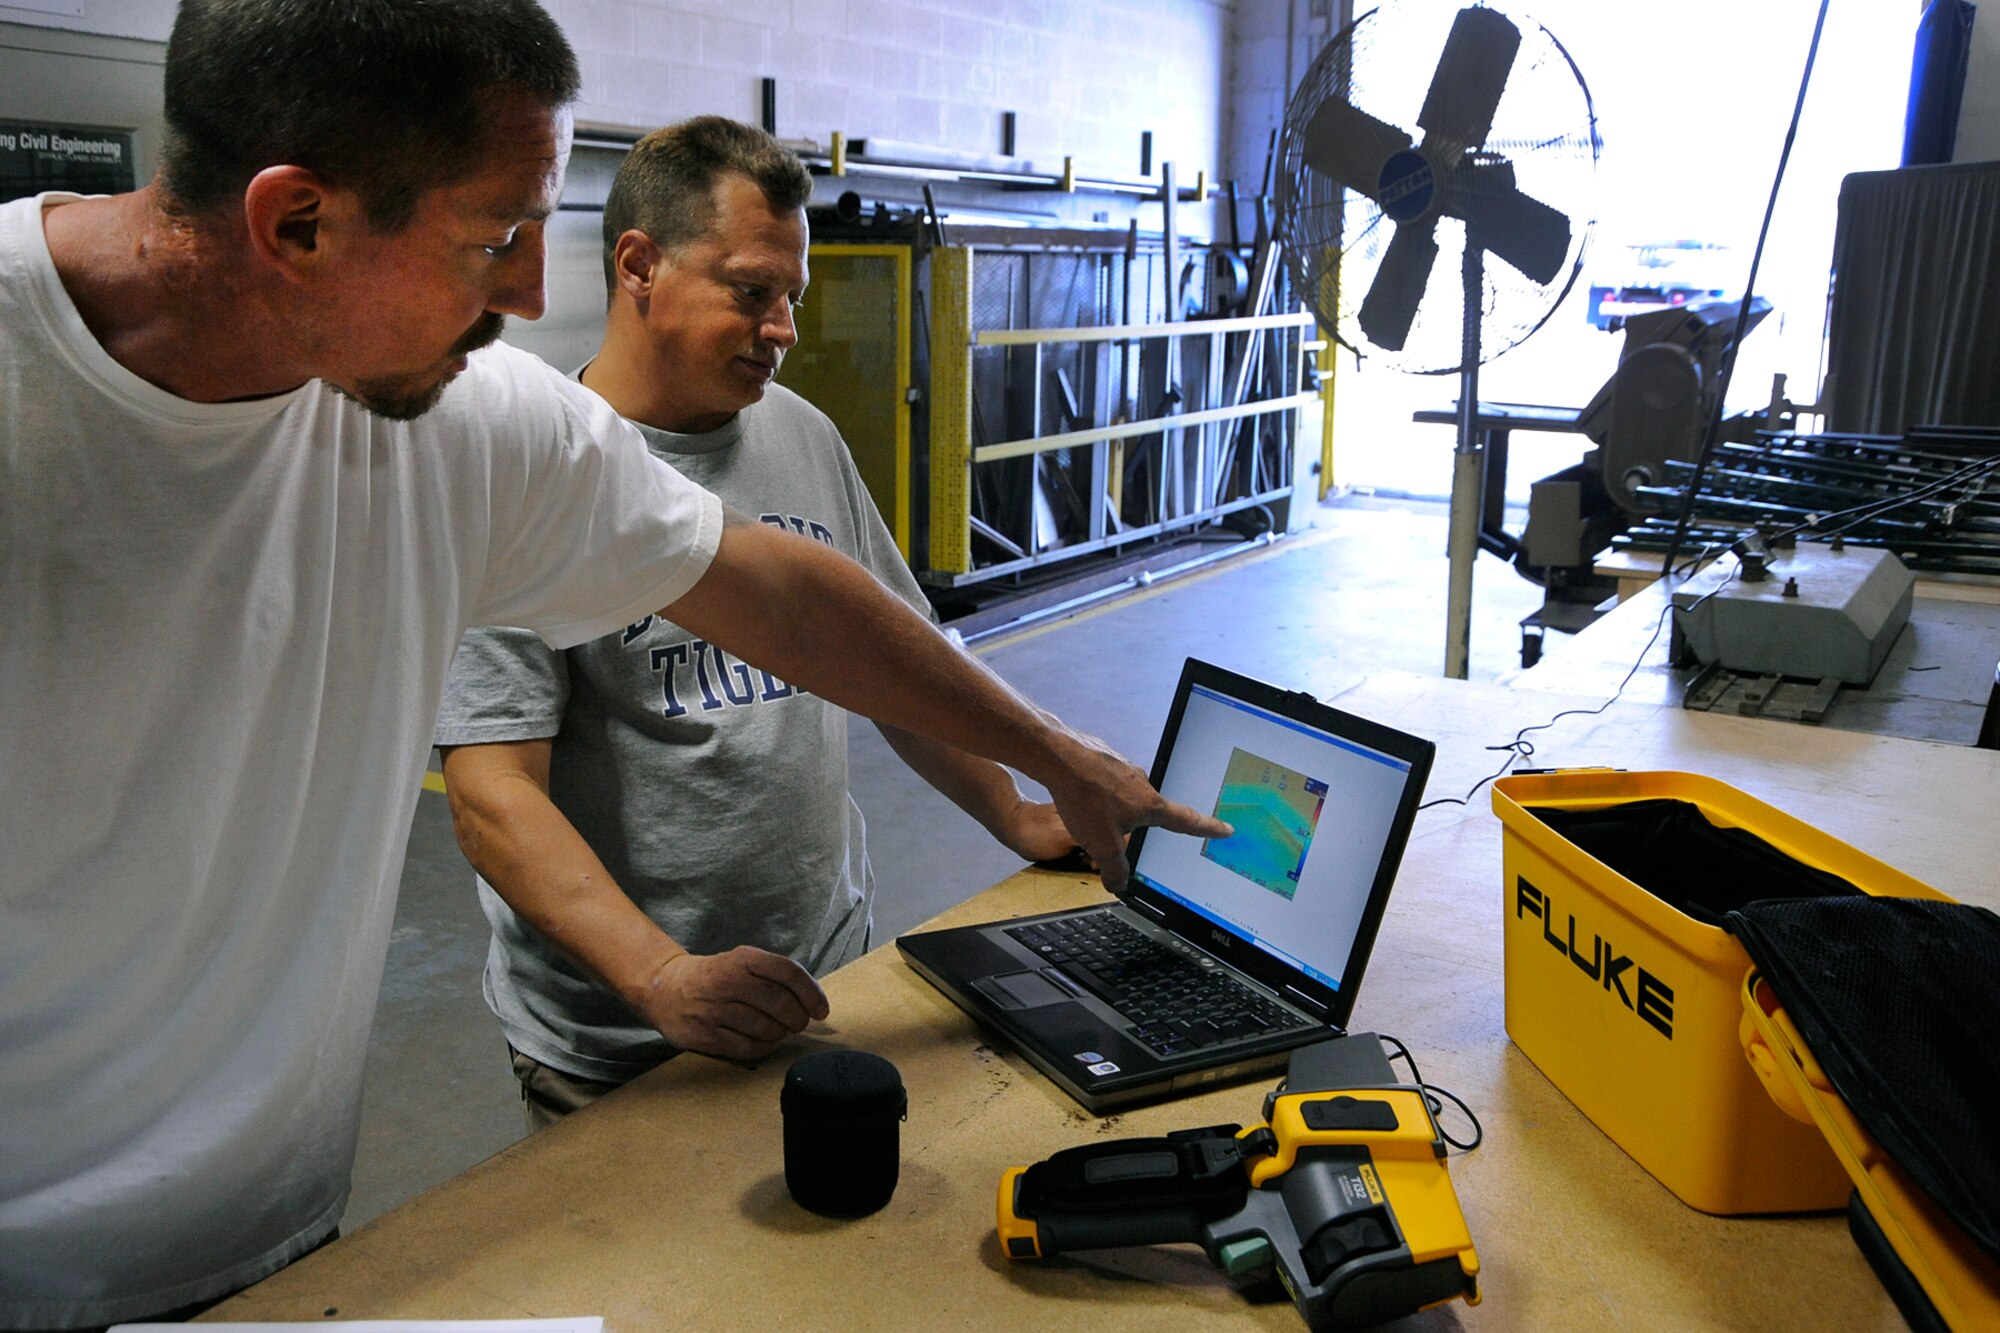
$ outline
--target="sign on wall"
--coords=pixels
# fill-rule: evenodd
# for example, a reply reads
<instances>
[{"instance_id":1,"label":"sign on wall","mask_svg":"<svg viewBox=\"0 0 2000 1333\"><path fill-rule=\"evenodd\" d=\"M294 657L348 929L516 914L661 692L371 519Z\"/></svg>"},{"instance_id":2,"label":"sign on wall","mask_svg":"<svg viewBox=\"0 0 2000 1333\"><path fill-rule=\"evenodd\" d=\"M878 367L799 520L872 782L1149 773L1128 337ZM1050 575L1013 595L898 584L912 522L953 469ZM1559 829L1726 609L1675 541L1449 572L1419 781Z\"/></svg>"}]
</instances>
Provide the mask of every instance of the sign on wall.
<instances>
[{"instance_id":1,"label":"sign on wall","mask_svg":"<svg viewBox=\"0 0 2000 1333\"><path fill-rule=\"evenodd\" d=\"M86 194L120 193L135 188L134 146L132 133L47 123L0 120L0 203L54 189Z\"/></svg>"}]
</instances>

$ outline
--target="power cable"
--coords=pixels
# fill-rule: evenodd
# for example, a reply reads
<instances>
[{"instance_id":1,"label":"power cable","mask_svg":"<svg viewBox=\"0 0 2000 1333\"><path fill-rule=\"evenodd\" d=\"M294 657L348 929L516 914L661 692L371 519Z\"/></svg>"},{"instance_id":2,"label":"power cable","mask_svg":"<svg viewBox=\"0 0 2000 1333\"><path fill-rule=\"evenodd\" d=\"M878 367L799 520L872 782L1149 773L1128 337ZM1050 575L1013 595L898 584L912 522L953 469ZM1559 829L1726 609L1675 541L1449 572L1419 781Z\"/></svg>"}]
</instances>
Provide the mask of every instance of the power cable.
<instances>
[{"instance_id":1,"label":"power cable","mask_svg":"<svg viewBox=\"0 0 2000 1333\"><path fill-rule=\"evenodd\" d=\"M1734 330L1724 350L1716 396L1701 448L1680 506L1675 529L1661 566L1663 574L1671 571L1689 525L1694 499L1716 446L1739 347L1744 340L1758 272L1781 185L1802 114L1802 110L1830 0L1821 0L1791 120L1787 131L1737 313Z\"/></svg>"},{"instance_id":2,"label":"power cable","mask_svg":"<svg viewBox=\"0 0 2000 1333\"><path fill-rule=\"evenodd\" d=\"M1448 804L1467 805L1480 789L1505 774L1511 766L1534 755L1537 747L1525 739L1528 733L1548 729L1564 717L1600 715L1619 699L1657 641L1669 614L1676 609L1670 598L1657 620L1653 632L1611 696L1595 707L1565 709L1554 714L1543 722L1522 727L1510 741L1484 747L1487 751L1506 751L1508 755L1499 768L1473 785L1463 797L1440 798L1420 804L1417 811ZM1684 609L1690 612L1717 595L1736 577L1738 569L1731 569L1716 586Z\"/></svg>"},{"instance_id":3,"label":"power cable","mask_svg":"<svg viewBox=\"0 0 2000 1333\"><path fill-rule=\"evenodd\" d=\"M1412 1054L1401 1040L1391 1035L1378 1033L1379 1040L1392 1044L1397 1050L1392 1059L1400 1057L1410 1068L1413 1084L1423 1096L1437 1134L1446 1143L1462 1152L1473 1151L1483 1142L1483 1126L1468 1104L1459 1096L1440 1086L1425 1081ZM1444 1129L1440 1120L1444 1107L1442 1099L1449 1099L1472 1125L1473 1137L1469 1140L1460 1140Z\"/></svg>"}]
</instances>

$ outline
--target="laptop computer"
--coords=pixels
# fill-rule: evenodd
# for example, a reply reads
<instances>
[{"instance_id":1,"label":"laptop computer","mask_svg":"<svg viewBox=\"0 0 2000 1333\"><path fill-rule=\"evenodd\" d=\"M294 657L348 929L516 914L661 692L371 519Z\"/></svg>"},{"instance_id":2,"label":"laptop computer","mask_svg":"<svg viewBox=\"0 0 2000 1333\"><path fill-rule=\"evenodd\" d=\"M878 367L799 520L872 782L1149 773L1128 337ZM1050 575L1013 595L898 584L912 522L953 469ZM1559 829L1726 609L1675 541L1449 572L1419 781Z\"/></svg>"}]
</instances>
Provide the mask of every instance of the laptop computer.
<instances>
[{"instance_id":1,"label":"laptop computer","mask_svg":"<svg viewBox=\"0 0 2000 1333\"><path fill-rule=\"evenodd\" d=\"M1150 778L1163 795L1229 821L1233 836L1217 840L1142 828L1130 840L1132 878L1126 898L1095 907L901 936L896 944L909 965L976 1018L996 1030L1087 1109L1097 1111L1279 1068L1292 1048L1344 1032L1435 753L1433 743L1192 658L1178 683Z\"/></svg>"}]
</instances>

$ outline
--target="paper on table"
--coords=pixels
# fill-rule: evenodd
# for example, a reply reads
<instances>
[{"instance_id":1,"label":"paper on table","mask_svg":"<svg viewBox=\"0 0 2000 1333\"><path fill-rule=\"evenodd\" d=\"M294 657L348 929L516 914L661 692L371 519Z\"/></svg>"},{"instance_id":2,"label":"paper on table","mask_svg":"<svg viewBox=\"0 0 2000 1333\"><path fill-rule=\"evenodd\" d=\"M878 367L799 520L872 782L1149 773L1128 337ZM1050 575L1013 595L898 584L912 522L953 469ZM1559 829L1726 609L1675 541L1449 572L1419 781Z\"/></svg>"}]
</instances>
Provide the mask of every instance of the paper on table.
<instances>
[{"instance_id":1,"label":"paper on table","mask_svg":"<svg viewBox=\"0 0 2000 1333\"><path fill-rule=\"evenodd\" d=\"M320 1329L334 1333L604 1333L603 1315L575 1315L569 1319L341 1319L332 1323L319 1319L297 1323L213 1323L201 1326L209 1333L286 1333L286 1329ZM185 1323L113 1323L109 1333L187 1333Z\"/></svg>"}]
</instances>

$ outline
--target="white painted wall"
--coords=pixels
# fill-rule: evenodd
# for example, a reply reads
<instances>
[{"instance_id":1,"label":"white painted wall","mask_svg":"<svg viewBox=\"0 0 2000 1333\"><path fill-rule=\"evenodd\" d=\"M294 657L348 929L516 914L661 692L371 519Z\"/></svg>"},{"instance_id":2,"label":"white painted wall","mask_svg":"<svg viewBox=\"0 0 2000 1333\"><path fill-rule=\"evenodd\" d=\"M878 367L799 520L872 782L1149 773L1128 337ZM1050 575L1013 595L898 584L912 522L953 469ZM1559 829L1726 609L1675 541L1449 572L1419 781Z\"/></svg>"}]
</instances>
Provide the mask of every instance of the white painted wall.
<instances>
[{"instance_id":1,"label":"white painted wall","mask_svg":"<svg viewBox=\"0 0 2000 1333\"><path fill-rule=\"evenodd\" d=\"M1235 5L1227 0L933 0L929 3L834 0L546 0L579 53L585 81L580 120L643 130L692 114L715 112L754 122L761 116L760 78L777 79L777 133L826 143L833 130L987 153L1000 151L1002 111L1016 112L1016 153L1056 171L1067 154L1084 174L1136 175L1142 130L1154 132L1154 163L1173 159L1185 179L1218 166L1228 30ZM1283 0L1241 0L1252 9Z\"/></svg>"},{"instance_id":2,"label":"white painted wall","mask_svg":"<svg viewBox=\"0 0 2000 1333\"><path fill-rule=\"evenodd\" d=\"M696 113L719 113L755 123L761 116L761 79L776 79L778 133L827 145L833 131L983 153L1000 152L1003 111L1016 113L1016 153L1043 171L1059 171L1069 155L1082 175L1131 176L1140 172L1142 132L1153 133L1153 164L1173 161L1184 186L1203 170L1216 182L1235 171L1251 189L1262 166L1261 136L1253 160L1226 165L1223 137L1231 69L1232 29L1238 18L1266 27L1292 9L1327 0L545 0L577 51L585 83L577 117L586 125L640 132ZM177 0L0 0L0 20L160 42L169 34ZM1042 196L1043 209L1079 216L1103 207L1103 200L1052 201ZM1251 61L1252 77L1264 79L1275 66Z\"/></svg>"},{"instance_id":3,"label":"white painted wall","mask_svg":"<svg viewBox=\"0 0 2000 1333\"><path fill-rule=\"evenodd\" d=\"M1067 155L1082 176L1138 176L1143 132L1153 133L1153 167L1172 161L1184 187L1203 171L1216 183L1236 172L1252 191L1263 168L1262 138L1248 163L1225 163L1224 131L1232 70L1283 82L1283 71L1265 61L1231 59L1238 20L1282 31L1287 12L1329 0L542 0L575 46L584 80L577 118L583 126L641 132L694 114L719 113L755 123L761 117L761 79L776 80L776 129L782 137L828 145L833 131L991 155L1002 148L1002 112L1015 112L1016 154L1044 172L1059 172ZM563 219L551 253L551 317L519 334L560 363L574 360L602 316L594 224L578 214ZM0 20L161 43L171 30L175 0L0 0ZM1133 216L1146 231L1161 227L1161 208L1123 195L978 191L939 185L938 200L949 211L967 206L1122 225ZM922 198L914 184L857 176L818 182L823 201L851 186L867 196L914 204ZM1184 233L1207 234L1208 210L1183 205L1176 218ZM593 197L589 170L581 156L572 171L572 194Z\"/></svg>"},{"instance_id":4,"label":"white painted wall","mask_svg":"<svg viewBox=\"0 0 2000 1333\"><path fill-rule=\"evenodd\" d=\"M1353 0L1239 0L1231 32L1222 129L1221 179L1237 179L1245 198L1259 188L1270 152L1272 131L1279 127L1293 92L1311 65L1354 8Z\"/></svg>"},{"instance_id":5,"label":"white painted wall","mask_svg":"<svg viewBox=\"0 0 2000 1333\"><path fill-rule=\"evenodd\" d=\"M14 0L13 4L0 0L0 21L101 35L164 42L168 37L179 0Z\"/></svg>"},{"instance_id":6,"label":"white painted wall","mask_svg":"<svg viewBox=\"0 0 2000 1333\"><path fill-rule=\"evenodd\" d=\"M1977 6L1953 160L1960 162L2000 159L2000 4L1987 0Z\"/></svg>"},{"instance_id":7,"label":"white painted wall","mask_svg":"<svg viewBox=\"0 0 2000 1333\"><path fill-rule=\"evenodd\" d=\"M1174 160L1187 181L1197 170L1218 171L1230 22L1235 10L1282 10L1289 0L927 0L923 3L842 0L543 0L576 47L585 80L579 120L639 131L705 111L758 121L763 76L778 80L778 133L825 143L833 130L981 152L999 152L1002 111L1015 111L1017 153L1057 170L1067 154L1084 174L1136 175L1142 130L1154 133L1154 162ZM21 0L0 6L0 21L159 41L170 31L177 0Z\"/></svg>"}]
</instances>

